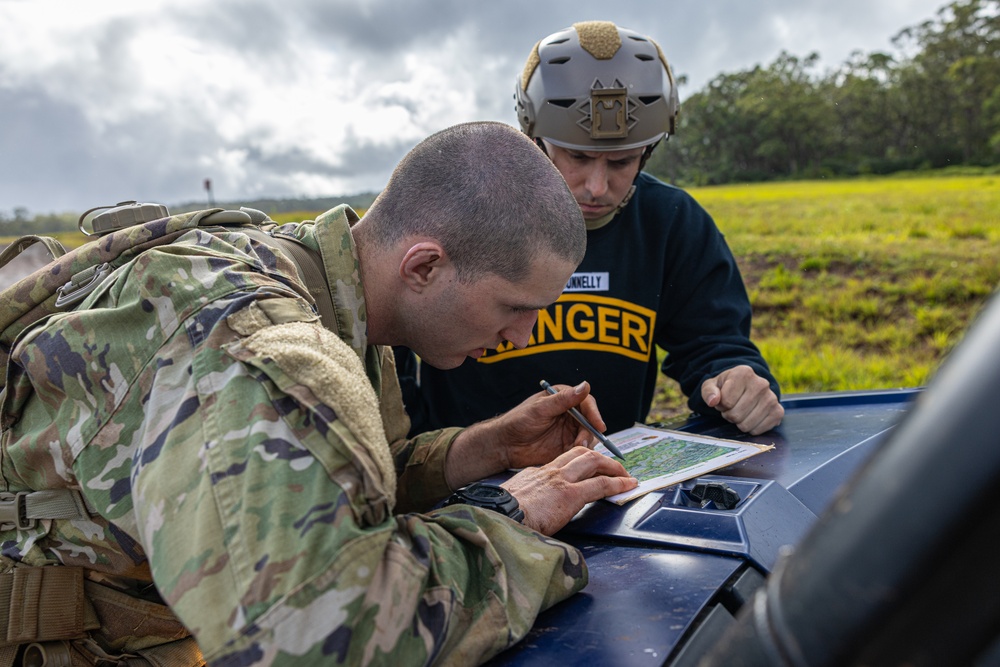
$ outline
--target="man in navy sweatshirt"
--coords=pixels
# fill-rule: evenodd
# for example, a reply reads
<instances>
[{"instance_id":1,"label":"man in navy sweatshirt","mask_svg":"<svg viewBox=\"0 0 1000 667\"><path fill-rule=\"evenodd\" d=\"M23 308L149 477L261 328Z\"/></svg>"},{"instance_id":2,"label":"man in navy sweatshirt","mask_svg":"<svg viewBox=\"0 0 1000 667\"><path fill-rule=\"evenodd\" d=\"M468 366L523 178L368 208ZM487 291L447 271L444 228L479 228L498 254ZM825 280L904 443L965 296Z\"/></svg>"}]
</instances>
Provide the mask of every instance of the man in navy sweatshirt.
<instances>
[{"instance_id":1,"label":"man in navy sweatshirt","mask_svg":"<svg viewBox=\"0 0 1000 667\"><path fill-rule=\"evenodd\" d=\"M689 194L640 171L656 145L674 132L679 105L676 83L664 55L654 40L609 22L591 21L555 33L536 43L517 82L515 97L520 127L544 150L563 175L580 206L588 228L587 253L557 302L541 312L528 344L508 342L447 372L422 364L405 349L396 349L404 401L416 432L438 427L470 424L504 412L538 390L540 379L571 385L588 380L610 433L645 421L654 396L658 369L656 346L667 352L661 371L678 382L693 412L720 417L757 436L777 426L783 417L778 384L751 338L751 306L735 259L710 215Z\"/></svg>"}]
</instances>

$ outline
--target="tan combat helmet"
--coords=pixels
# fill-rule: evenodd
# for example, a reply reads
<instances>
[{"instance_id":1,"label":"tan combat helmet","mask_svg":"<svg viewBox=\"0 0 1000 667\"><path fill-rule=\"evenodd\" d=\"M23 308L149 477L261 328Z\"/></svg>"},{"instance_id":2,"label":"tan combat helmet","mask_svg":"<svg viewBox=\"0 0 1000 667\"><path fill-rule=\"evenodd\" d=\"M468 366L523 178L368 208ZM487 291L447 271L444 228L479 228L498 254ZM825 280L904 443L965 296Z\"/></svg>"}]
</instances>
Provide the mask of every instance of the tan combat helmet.
<instances>
[{"instance_id":1,"label":"tan combat helmet","mask_svg":"<svg viewBox=\"0 0 1000 667\"><path fill-rule=\"evenodd\" d=\"M677 87L666 59L658 45L648 37L606 21L581 22L544 38L535 45L518 80L515 95L518 118L522 130L531 138L543 138L557 146L578 150L623 150L652 145L674 132L679 106Z\"/></svg>"}]
</instances>

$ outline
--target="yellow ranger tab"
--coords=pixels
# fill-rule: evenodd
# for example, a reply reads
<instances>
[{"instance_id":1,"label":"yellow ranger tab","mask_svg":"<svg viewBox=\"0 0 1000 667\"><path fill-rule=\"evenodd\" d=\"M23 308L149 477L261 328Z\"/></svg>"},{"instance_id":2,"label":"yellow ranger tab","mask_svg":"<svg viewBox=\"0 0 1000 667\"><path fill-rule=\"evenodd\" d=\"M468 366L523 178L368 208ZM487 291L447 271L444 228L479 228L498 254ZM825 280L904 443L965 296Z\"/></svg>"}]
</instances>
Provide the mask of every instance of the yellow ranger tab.
<instances>
[{"instance_id":1,"label":"yellow ranger tab","mask_svg":"<svg viewBox=\"0 0 1000 667\"><path fill-rule=\"evenodd\" d=\"M527 347L518 350L508 341L479 359L479 363L492 363L506 359L559 350L592 350L622 355L643 362L648 361L652 355L656 315L655 311L621 299L577 293L564 293L555 304L539 312L538 320Z\"/></svg>"}]
</instances>

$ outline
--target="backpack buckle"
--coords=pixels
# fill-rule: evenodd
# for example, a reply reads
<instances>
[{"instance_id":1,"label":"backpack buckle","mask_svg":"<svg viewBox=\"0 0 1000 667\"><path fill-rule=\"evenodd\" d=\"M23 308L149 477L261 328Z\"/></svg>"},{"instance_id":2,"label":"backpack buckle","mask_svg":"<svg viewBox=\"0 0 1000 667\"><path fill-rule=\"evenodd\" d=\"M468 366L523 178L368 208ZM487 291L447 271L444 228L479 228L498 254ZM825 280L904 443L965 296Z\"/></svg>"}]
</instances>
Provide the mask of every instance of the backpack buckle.
<instances>
[{"instance_id":1,"label":"backpack buckle","mask_svg":"<svg viewBox=\"0 0 1000 667\"><path fill-rule=\"evenodd\" d=\"M77 275L57 290L57 297L55 303L55 308L63 308L71 306L81 301L94 290L112 271L110 263L104 263L91 269L86 270Z\"/></svg>"},{"instance_id":2,"label":"backpack buckle","mask_svg":"<svg viewBox=\"0 0 1000 667\"><path fill-rule=\"evenodd\" d=\"M0 493L0 525L11 525L15 526L17 530L29 530L35 527L36 520L27 518L26 499L29 492L19 492L15 494L5 493Z\"/></svg>"}]
</instances>

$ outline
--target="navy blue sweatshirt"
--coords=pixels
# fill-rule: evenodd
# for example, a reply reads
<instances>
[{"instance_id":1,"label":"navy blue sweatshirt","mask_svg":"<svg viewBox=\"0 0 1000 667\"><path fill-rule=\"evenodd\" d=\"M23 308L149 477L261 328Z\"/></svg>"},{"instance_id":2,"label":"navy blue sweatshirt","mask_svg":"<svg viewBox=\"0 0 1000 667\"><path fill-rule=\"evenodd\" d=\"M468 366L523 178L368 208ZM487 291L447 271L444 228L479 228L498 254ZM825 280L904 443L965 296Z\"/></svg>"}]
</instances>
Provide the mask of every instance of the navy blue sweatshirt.
<instances>
[{"instance_id":1,"label":"navy blue sweatshirt","mask_svg":"<svg viewBox=\"0 0 1000 667\"><path fill-rule=\"evenodd\" d=\"M750 341L751 309L743 281L733 255L709 214L688 193L641 173L631 200L606 226L588 232L586 256L557 302L539 314L530 345L521 351L507 344L453 370L443 371L422 364L417 384L414 359L405 348L396 348L403 396L415 433L447 426L464 426L500 414L539 390L539 380L572 385L588 380L610 433L645 421L654 396L657 373L656 345L668 352L661 370L679 383L693 412L709 415L718 414L701 400L700 383L731 367L745 363L770 382L771 389L780 396L777 383L755 345Z\"/></svg>"}]
</instances>

